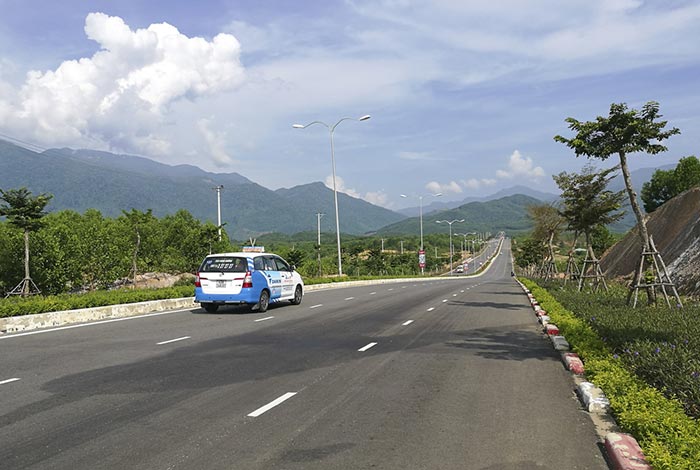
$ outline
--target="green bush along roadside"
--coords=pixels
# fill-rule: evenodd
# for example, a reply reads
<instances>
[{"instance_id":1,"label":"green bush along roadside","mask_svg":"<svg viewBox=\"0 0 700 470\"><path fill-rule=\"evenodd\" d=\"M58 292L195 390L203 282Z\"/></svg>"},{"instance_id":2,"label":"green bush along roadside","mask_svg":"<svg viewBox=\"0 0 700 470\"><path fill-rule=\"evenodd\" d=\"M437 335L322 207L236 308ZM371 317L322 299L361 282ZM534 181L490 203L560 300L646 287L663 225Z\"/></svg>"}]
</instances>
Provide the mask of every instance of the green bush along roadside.
<instances>
[{"instance_id":1,"label":"green bush along roadside","mask_svg":"<svg viewBox=\"0 0 700 470\"><path fill-rule=\"evenodd\" d=\"M611 296L587 293L575 295L558 287L547 290L524 278L523 283L530 289L534 296L585 363L587 378L603 389L611 404L611 411L621 429L633 435L639 442L650 464L657 470L698 470L700 460L700 425L696 419L685 413L683 403L676 397L667 397L636 374L631 362L623 358L624 350L619 350L625 339L642 342L649 340L644 329L629 327L636 321L628 317L641 316L649 312L624 308L615 298L616 292ZM618 336L601 336L599 329L603 325L608 325L606 332L615 332ZM558 300L560 296L571 305L575 312L564 307ZM656 320L663 323L664 315L660 314ZM620 326L615 329L611 326L616 320ZM657 325L657 330L664 330L665 326ZM632 349L632 357L637 357Z\"/></svg>"},{"instance_id":2,"label":"green bush along roadside","mask_svg":"<svg viewBox=\"0 0 700 470\"><path fill-rule=\"evenodd\" d=\"M125 289L106 291L95 291L82 294L67 294L27 297L12 297L0 300L0 317L7 317L68 310L140 302L144 301L191 297L194 295L194 288L191 284L157 289Z\"/></svg>"}]
</instances>

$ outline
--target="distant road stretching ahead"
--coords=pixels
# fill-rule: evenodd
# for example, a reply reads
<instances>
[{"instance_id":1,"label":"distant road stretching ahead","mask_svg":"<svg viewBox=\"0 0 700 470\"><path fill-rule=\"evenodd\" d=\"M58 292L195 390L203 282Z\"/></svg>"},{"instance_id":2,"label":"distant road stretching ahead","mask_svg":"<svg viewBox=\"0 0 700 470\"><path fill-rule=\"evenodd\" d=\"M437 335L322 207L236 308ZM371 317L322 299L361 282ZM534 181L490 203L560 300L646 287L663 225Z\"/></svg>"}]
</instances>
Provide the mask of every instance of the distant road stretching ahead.
<instances>
[{"instance_id":1,"label":"distant road stretching ahead","mask_svg":"<svg viewBox=\"0 0 700 470\"><path fill-rule=\"evenodd\" d=\"M0 337L0 466L4 469L285 469L606 469L593 425L574 397L572 380L537 326L526 298L511 277L509 241L488 272L480 278L367 286L306 293L303 305L272 307L265 315L232 308L209 314L196 310L21 337Z\"/></svg>"}]
</instances>

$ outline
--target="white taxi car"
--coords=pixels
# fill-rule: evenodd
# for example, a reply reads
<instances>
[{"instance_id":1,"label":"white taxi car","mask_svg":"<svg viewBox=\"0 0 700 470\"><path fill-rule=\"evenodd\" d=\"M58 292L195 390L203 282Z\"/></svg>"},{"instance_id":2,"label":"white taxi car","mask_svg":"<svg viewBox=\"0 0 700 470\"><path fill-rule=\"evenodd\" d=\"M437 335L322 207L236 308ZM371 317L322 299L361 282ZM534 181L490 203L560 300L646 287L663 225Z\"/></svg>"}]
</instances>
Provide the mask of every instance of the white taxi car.
<instances>
[{"instance_id":1,"label":"white taxi car","mask_svg":"<svg viewBox=\"0 0 700 470\"><path fill-rule=\"evenodd\" d=\"M270 304L287 300L294 304L301 304L304 290L303 280L297 271L278 255L266 253L234 252L208 255L203 261L198 270L195 280L195 300L208 312L215 312L220 305L233 304L246 304L260 312L265 312Z\"/></svg>"}]
</instances>

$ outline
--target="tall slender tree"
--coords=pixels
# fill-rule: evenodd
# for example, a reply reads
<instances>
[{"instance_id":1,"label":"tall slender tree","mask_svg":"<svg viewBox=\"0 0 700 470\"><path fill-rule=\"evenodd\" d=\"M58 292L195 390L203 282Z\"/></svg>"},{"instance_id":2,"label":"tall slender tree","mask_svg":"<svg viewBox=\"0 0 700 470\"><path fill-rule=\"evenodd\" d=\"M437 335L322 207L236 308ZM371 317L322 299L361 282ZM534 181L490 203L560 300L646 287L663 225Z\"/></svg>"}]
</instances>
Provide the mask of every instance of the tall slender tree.
<instances>
[{"instance_id":1,"label":"tall slender tree","mask_svg":"<svg viewBox=\"0 0 700 470\"><path fill-rule=\"evenodd\" d=\"M0 216L6 216L9 223L23 231L25 252L24 257L24 278L20 283L10 294L16 293L24 296L40 292L32 280L30 274L29 262L30 258L29 233L38 230L42 225L42 218L46 215L45 208L53 196L49 194L43 194L33 197L31 192L27 188L23 187L18 189L12 189L5 191L0 188L0 199L5 202L0 205Z\"/></svg>"},{"instance_id":2,"label":"tall slender tree","mask_svg":"<svg viewBox=\"0 0 700 470\"><path fill-rule=\"evenodd\" d=\"M668 121L658 121L662 116L659 112L659 104L653 100L645 104L641 110L629 109L625 103L612 103L607 117L598 116L595 121L582 122L570 117L566 119L570 129L577 133L573 138L566 138L560 135L555 135L554 140L565 144L575 151L576 156L584 155L590 158L596 158L604 161L614 154L618 155L621 169L630 204L637 220L637 226L641 244L640 264L636 271L630 292L636 292L641 287L650 287L649 303L653 302L655 298L653 291L655 285L660 285L665 292L665 285L671 286L679 304L680 300L660 256L656 250L648 232L644 216L638 202L632 183L627 158L629 154L643 152L654 155L667 150L661 143L673 135L679 134L680 130L674 127L664 131ZM654 270L655 281L642 283L642 272L649 256L653 258L652 267L660 263L664 268L662 273L659 269Z\"/></svg>"}]
</instances>

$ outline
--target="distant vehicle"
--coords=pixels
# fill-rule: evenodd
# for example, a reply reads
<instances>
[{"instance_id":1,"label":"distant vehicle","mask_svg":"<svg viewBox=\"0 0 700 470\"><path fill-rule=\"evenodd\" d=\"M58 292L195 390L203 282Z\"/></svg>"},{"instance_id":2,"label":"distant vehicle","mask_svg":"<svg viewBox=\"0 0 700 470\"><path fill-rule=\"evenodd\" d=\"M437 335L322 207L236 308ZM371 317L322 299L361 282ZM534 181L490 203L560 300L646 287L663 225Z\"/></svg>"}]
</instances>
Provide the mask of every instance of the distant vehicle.
<instances>
[{"instance_id":1,"label":"distant vehicle","mask_svg":"<svg viewBox=\"0 0 700 470\"><path fill-rule=\"evenodd\" d=\"M297 271L279 256L271 253L237 252L231 253L212 254L206 257L201 264L195 277L195 300L208 312L213 313L222 305L246 304L254 311L265 312L270 304L287 300L296 305L302 302L304 287L303 280Z\"/></svg>"},{"instance_id":2,"label":"distant vehicle","mask_svg":"<svg viewBox=\"0 0 700 470\"><path fill-rule=\"evenodd\" d=\"M457 266L455 270L456 273L464 273L464 266L460 264L460 265Z\"/></svg>"}]
</instances>

